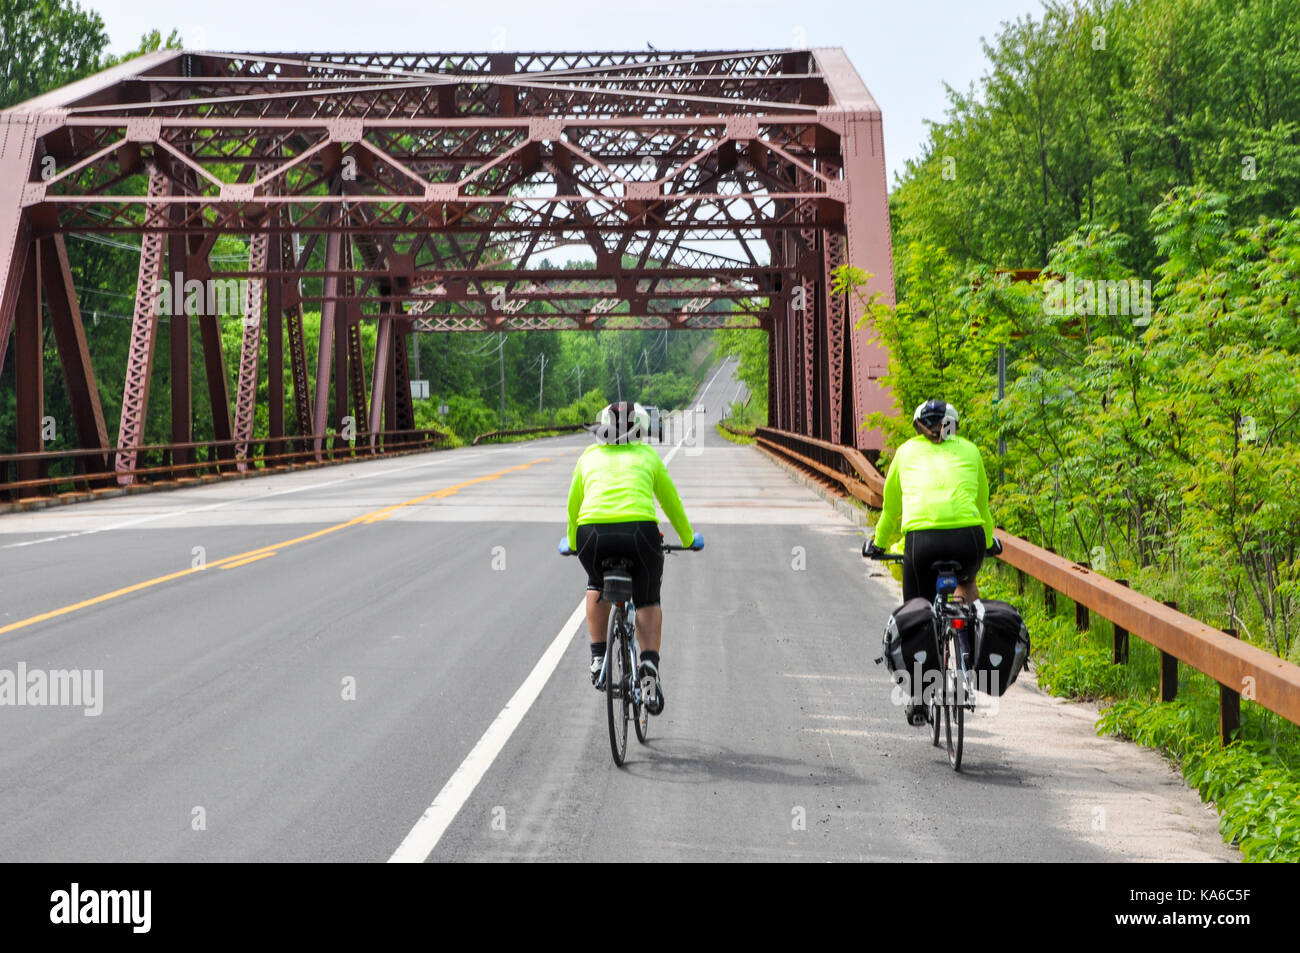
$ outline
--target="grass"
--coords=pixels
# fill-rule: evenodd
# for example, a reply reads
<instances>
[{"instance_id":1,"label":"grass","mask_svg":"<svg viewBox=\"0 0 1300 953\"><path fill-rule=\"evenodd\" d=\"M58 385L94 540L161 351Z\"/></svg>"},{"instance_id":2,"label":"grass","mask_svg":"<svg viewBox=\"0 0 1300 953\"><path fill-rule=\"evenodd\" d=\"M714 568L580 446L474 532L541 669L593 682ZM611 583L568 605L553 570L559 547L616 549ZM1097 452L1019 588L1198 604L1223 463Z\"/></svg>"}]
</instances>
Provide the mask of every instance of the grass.
<instances>
[{"instance_id":1,"label":"grass","mask_svg":"<svg viewBox=\"0 0 1300 953\"><path fill-rule=\"evenodd\" d=\"M744 445L752 445L756 443L756 438L752 436L748 436L731 432L722 426L722 423L716 423L715 428L719 434L725 439L735 444Z\"/></svg>"}]
</instances>

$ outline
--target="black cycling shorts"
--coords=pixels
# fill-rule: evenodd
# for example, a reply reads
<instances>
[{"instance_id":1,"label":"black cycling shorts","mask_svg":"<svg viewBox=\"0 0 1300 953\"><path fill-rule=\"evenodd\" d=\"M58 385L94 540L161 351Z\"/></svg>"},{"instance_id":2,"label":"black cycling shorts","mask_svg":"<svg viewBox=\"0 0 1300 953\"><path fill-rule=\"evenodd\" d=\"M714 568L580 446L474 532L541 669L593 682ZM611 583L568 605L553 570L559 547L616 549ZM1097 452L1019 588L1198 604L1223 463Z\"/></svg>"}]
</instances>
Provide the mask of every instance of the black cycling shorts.
<instances>
[{"instance_id":1,"label":"black cycling shorts","mask_svg":"<svg viewBox=\"0 0 1300 953\"><path fill-rule=\"evenodd\" d=\"M658 524L653 521L584 524L577 527L577 555L588 575L587 589L599 591L603 588L602 562L609 557L621 557L627 560L634 584L634 603L639 609L659 605L664 558Z\"/></svg>"},{"instance_id":2,"label":"black cycling shorts","mask_svg":"<svg viewBox=\"0 0 1300 953\"><path fill-rule=\"evenodd\" d=\"M920 596L931 602L936 596L938 573L930 567L937 561L951 561L959 563L961 567L956 575L959 582L968 582L974 579L983 562L986 551L984 526L979 525L971 527L948 529L914 530L906 534L902 566L904 601Z\"/></svg>"}]
</instances>

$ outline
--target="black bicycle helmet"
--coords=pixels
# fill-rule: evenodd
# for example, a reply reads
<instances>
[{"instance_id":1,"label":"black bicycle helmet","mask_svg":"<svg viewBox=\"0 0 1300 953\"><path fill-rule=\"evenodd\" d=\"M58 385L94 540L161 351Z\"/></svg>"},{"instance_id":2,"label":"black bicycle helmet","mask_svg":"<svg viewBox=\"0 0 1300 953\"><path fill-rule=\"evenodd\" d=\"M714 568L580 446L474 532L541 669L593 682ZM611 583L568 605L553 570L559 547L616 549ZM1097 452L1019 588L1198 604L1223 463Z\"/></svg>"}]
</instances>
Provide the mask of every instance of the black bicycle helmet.
<instances>
[{"instance_id":1,"label":"black bicycle helmet","mask_svg":"<svg viewBox=\"0 0 1300 953\"><path fill-rule=\"evenodd\" d=\"M914 412L913 424L918 433L936 442L945 441L956 434L959 424L958 410L952 405L941 400L933 399L920 404Z\"/></svg>"}]
</instances>

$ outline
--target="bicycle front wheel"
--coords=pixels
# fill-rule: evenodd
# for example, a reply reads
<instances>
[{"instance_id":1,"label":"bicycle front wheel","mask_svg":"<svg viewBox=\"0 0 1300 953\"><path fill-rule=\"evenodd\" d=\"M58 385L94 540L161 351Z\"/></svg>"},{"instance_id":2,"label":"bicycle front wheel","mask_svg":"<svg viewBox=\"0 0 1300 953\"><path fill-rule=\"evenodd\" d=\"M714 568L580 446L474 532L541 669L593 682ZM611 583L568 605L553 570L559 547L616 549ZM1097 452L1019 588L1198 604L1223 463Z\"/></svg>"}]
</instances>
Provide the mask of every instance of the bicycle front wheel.
<instances>
[{"instance_id":1,"label":"bicycle front wheel","mask_svg":"<svg viewBox=\"0 0 1300 953\"><path fill-rule=\"evenodd\" d=\"M625 758L632 682L634 675L630 670L630 651L626 638L625 608L616 605L611 611L606 644L606 692L609 735L612 754L616 765L622 766Z\"/></svg>"},{"instance_id":2,"label":"bicycle front wheel","mask_svg":"<svg viewBox=\"0 0 1300 953\"><path fill-rule=\"evenodd\" d=\"M630 654L630 667L632 671L632 686L633 700L632 707L633 723L637 739L642 744L646 743L648 735L649 712L637 681L637 658L636 654Z\"/></svg>"}]
</instances>

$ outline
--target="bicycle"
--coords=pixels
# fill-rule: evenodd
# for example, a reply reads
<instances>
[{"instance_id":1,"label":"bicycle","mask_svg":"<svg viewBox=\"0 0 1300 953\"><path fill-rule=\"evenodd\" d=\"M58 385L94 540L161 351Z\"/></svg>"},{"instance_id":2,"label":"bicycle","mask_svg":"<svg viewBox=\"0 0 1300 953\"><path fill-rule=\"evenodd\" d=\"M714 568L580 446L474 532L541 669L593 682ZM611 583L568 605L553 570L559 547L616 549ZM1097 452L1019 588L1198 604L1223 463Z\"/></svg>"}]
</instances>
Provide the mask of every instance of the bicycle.
<instances>
[{"instance_id":1,"label":"bicycle","mask_svg":"<svg viewBox=\"0 0 1300 953\"><path fill-rule=\"evenodd\" d=\"M654 681L647 678L644 685L638 682L636 676L640 661L635 636L634 582L631 575L629 561L623 557L609 557L601 561L602 577L601 599L612 605L607 631L605 659L595 687L605 691L610 745L615 764L621 767L625 760L627 744L627 728L630 712L637 740L644 745L648 737L649 710L653 702ZM700 551L696 548L662 543L661 550L666 554L683 551ZM562 541L560 553L566 556L576 556L575 552L567 549L567 541Z\"/></svg>"},{"instance_id":2,"label":"bicycle","mask_svg":"<svg viewBox=\"0 0 1300 953\"><path fill-rule=\"evenodd\" d=\"M941 720L948 760L954 770L959 772L963 755L964 735L964 711L974 709L974 693L971 687L970 656L976 620L974 608L960 599L950 600L957 588L956 572L961 568L961 563L950 561L937 561L930 568L938 573L935 598L931 607L936 654L940 667L941 688L937 693L932 685L922 687L922 699L931 731L932 744L938 748L941 729ZM897 554L869 557L865 542L862 556L884 562L901 562L904 556ZM962 634L967 634L967 648L963 649Z\"/></svg>"}]
</instances>

